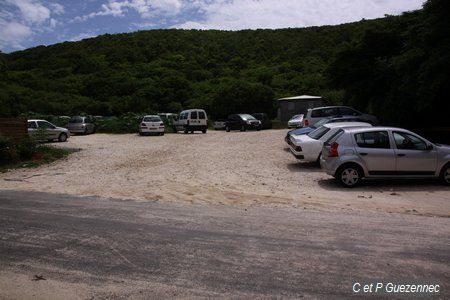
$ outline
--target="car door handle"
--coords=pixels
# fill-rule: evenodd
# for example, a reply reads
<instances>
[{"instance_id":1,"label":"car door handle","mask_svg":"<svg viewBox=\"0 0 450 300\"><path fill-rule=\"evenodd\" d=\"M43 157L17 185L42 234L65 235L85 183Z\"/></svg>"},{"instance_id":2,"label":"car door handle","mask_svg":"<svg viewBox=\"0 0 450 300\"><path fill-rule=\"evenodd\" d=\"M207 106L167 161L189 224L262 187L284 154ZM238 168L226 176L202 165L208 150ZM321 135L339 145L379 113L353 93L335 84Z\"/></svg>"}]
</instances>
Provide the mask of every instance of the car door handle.
<instances>
[{"instance_id":1,"label":"car door handle","mask_svg":"<svg viewBox=\"0 0 450 300\"><path fill-rule=\"evenodd\" d=\"M401 153L399 154L396 155L402 157L406 156L406 154Z\"/></svg>"},{"instance_id":2,"label":"car door handle","mask_svg":"<svg viewBox=\"0 0 450 300\"><path fill-rule=\"evenodd\" d=\"M367 156L369 154L367 153L358 153L362 156Z\"/></svg>"}]
</instances>

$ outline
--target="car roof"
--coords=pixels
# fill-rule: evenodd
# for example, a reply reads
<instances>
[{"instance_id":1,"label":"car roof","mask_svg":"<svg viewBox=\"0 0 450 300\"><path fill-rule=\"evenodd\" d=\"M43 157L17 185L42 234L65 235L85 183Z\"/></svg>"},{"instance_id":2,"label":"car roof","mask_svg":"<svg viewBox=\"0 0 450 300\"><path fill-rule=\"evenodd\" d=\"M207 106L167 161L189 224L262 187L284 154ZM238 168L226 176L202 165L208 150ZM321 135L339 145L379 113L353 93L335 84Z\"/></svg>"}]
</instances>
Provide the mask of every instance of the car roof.
<instances>
[{"instance_id":1,"label":"car roof","mask_svg":"<svg viewBox=\"0 0 450 300\"><path fill-rule=\"evenodd\" d=\"M375 127L365 128L346 128L343 130L354 133L368 131L373 131L388 130L392 131L395 130L407 132L412 132L408 130L403 128L394 127L378 126L373 126Z\"/></svg>"},{"instance_id":2,"label":"car roof","mask_svg":"<svg viewBox=\"0 0 450 300\"><path fill-rule=\"evenodd\" d=\"M365 126L369 127L373 126L369 123L363 122L337 122L333 123L328 123L321 126L324 126L329 128L344 127L360 127Z\"/></svg>"},{"instance_id":3,"label":"car roof","mask_svg":"<svg viewBox=\"0 0 450 300\"><path fill-rule=\"evenodd\" d=\"M29 119L26 121L42 121L49 122L49 121L42 119Z\"/></svg>"},{"instance_id":4,"label":"car roof","mask_svg":"<svg viewBox=\"0 0 450 300\"><path fill-rule=\"evenodd\" d=\"M155 115L145 115L144 118L147 117L158 117L158 118L161 116Z\"/></svg>"},{"instance_id":5,"label":"car roof","mask_svg":"<svg viewBox=\"0 0 450 300\"><path fill-rule=\"evenodd\" d=\"M322 107L309 108L308 110L324 109L329 108L335 108L340 107L351 108L347 106L324 106Z\"/></svg>"}]
</instances>

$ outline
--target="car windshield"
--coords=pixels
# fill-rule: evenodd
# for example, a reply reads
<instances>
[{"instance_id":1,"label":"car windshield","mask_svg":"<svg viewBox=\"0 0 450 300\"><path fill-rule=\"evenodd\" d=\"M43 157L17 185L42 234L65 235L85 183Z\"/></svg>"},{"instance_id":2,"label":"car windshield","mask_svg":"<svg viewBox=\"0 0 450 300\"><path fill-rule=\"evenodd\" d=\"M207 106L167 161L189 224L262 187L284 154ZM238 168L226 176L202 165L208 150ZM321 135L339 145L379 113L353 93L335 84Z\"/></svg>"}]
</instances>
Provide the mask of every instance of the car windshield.
<instances>
[{"instance_id":1,"label":"car windshield","mask_svg":"<svg viewBox=\"0 0 450 300\"><path fill-rule=\"evenodd\" d=\"M150 116L152 117L145 117L143 118L143 122L161 122L161 121L160 117L154 116Z\"/></svg>"},{"instance_id":2,"label":"car windshield","mask_svg":"<svg viewBox=\"0 0 450 300\"><path fill-rule=\"evenodd\" d=\"M72 117L69 121L69 123L81 123L83 122L83 118L81 117Z\"/></svg>"},{"instance_id":3,"label":"car windshield","mask_svg":"<svg viewBox=\"0 0 450 300\"><path fill-rule=\"evenodd\" d=\"M244 120L254 120L256 119L252 116L248 114L240 114L239 116Z\"/></svg>"},{"instance_id":4,"label":"car windshield","mask_svg":"<svg viewBox=\"0 0 450 300\"><path fill-rule=\"evenodd\" d=\"M310 138L317 140L321 138L324 135L331 129L325 126L321 126L311 132L307 134Z\"/></svg>"}]
</instances>

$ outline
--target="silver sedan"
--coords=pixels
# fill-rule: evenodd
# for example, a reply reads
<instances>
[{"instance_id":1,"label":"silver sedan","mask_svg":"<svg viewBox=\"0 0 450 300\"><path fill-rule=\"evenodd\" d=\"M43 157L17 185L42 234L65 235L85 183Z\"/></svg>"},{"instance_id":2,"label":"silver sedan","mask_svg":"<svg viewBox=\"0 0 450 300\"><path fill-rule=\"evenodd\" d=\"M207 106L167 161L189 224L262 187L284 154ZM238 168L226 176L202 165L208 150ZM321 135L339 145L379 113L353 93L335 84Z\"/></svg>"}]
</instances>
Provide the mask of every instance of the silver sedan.
<instances>
[{"instance_id":1,"label":"silver sedan","mask_svg":"<svg viewBox=\"0 0 450 300\"><path fill-rule=\"evenodd\" d=\"M450 146L435 144L412 132L401 128L383 127L369 127L371 128L342 129L329 139L324 145L322 150L321 167L330 175L334 176L339 183L346 187L356 186L364 178L440 178L444 184L450 185Z\"/></svg>"}]
</instances>

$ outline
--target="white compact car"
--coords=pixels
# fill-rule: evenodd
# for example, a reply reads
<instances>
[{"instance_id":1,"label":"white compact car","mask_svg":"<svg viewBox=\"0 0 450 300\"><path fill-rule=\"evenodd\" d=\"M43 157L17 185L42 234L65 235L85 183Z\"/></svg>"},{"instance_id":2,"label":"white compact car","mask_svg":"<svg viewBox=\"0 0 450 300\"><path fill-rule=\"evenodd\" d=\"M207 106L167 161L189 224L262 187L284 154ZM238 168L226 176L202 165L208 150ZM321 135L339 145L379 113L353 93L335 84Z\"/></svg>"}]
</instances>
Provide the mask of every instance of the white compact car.
<instances>
[{"instance_id":1,"label":"white compact car","mask_svg":"<svg viewBox=\"0 0 450 300\"><path fill-rule=\"evenodd\" d=\"M207 115L204 109L190 109L189 110L185 110L180 113L178 120L174 121L174 127L177 131L181 131L187 134L188 132L192 133L195 131L200 131L203 133L207 133L208 122Z\"/></svg>"},{"instance_id":2,"label":"white compact car","mask_svg":"<svg viewBox=\"0 0 450 300\"><path fill-rule=\"evenodd\" d=\"M140 135L151 134L164 135L165 127L163 122L159 115L148 115L144 116L139 126L139 133Z\"/></svg>"},{"instance_id":3,"label":"white compact car","mask_svg":"<svg viewBox=\"0 0 450 300\"><path fill-rule=\"evenodd\" d=\"M294 115L288 122L288 128L295 128L302 127L303 125L303 119L304 115L302 114L298 114L300 115Z\"/></svg>"},{"instance_id":4,"label":"white compact car","mask_svg":"<svg viewBox=\"0 0 450 300\"><path fill-rule=\"evenodd\" d=\"M371 127L372 125L368 123L360 122L340 122L336 123L331 123L325 124L321 126L309 133L305 135L291 135L291 143L289 143L291 152L297 159L305 161L314 162L319 162L320 160L323 143L326 141L339 131L340 128L357 127Z\"/></svg>"}]
</instances>

